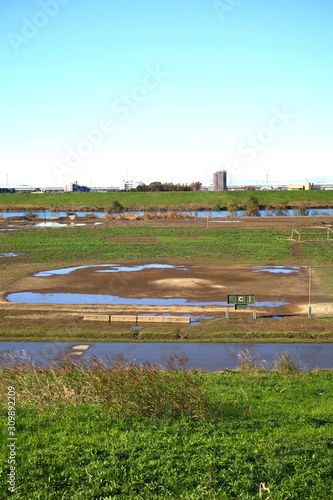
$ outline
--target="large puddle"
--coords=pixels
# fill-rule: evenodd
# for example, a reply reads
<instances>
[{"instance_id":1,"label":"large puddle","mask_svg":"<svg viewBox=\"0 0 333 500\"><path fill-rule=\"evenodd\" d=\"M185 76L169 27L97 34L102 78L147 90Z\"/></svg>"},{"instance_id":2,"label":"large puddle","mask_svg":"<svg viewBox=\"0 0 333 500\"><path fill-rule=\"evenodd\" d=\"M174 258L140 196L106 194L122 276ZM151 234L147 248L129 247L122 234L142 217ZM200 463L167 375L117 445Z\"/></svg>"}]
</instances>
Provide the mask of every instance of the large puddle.
<instances>
[{"instance_id":1,"label":"large puddle","mask_svg":"<svg viewBox=\"0 0 333 500\"><path fill-rule=\"evenodd\" d=\"M6 299L10 302L29 304L90 305L107 305L124 306L170 306L174 308L174 314L192 312L180 309L182 307L227 307L227 294L251 294L256 295L255 308L279 308L299 303L306 300L307 289L303 269L297 266L281 266L277 265L257 266L192 266L150 263L132 265L112 262L107 264L94 264L44 270L34 274L34 278L23 279L21 286L7 295ZM286 308L276 313L280 315L286 314ZM35 286L31 285L35 279ZM269 314L275 314L272 310Z\"/></svg>"},{"instance_id":2,"label":"large puddle","mask_svg":"<svg viewBox=\"0 0 333 500\"><path fill-rule=\"evenodd\" d=\"M6 367L13 359L28 360L38 365L46 367L54 361L60 360L67 356L72 359L85 360L99 359L103 361L106 357L112 362L133 362L143 364L149 362L160 366L167 367L171 359L176 360L179 368L193 369L200 369L206 371L235 370L238 366L240 352L247 352L258 362L263 361L268 368L272 368L275 356L287 353L292 360L300 365L301 370L333 369L333 344L308 344L304 343L296 344L269 344L233 343L99 343L76 344L67 342L0 342L0 368Z\"/></svg>"},{"instance_id":3,"label":"large puddle","mask_svg":"<svg viewBox=\"0 0 333 500\"><path fill-rule=\"evenodd\" d=\"M252 266L260 269L256 269L252 271L254 272L265 272L277 274L291 274L299 272L300 268L299 266Z\"/></svg>"},{"instance_id":4,"label":"large puddle","mask_svg":"<svg viewBox=\"0 0 333 500\"><path fill-rule=\"evenodd\" d=\"M101 225L103 222L96 222L88 224L81 222L67 222L69 223L63 222L45 221L43 222L39 222L22 225L10 224L5 228L1 228L0 231L14 231L24 229L37 227L40 228L52 228L73 227L77 227L91 225Z\"/></svg>"},{"instance_id":5,"label":"large puddle","mask_svg":"<svg viewBox=\"0 0 333 500\"><path fill-rule=\"evenodd\" d=\"M131 266L125 266L117 264L100 264L96 265L91 265L71 267L67 268L44 271L34 274L34 276L39 277L43 277L55 275L66 275L71 273L77 270L82 269L95 268L95 272L130 272L141 271L145 269L170 269L187 270L186 266L176 266L164 264L151 264ZM100 267L105 269L99 270Z\"/></svg>"},{"instance_id":6,"label":"large puddle","mask_svg":"<svg viewBox=\"0 0 333 500\"><path fill-rule=\"evenodd\" d=\"M57 293L44 293L22 292L7 294L7 300L11 302L42 304L74 304L79 305L88 304L101 305L105 304L110 305L134 305L157 306L227 306L227 301L199 301L189 300L185 298L151 298L153 297L142 298L122 297L109 295L91 294ZM264 301L254 303L258 307L278 307L290 304L286 302Z\"/></svg>"}]
</instances>

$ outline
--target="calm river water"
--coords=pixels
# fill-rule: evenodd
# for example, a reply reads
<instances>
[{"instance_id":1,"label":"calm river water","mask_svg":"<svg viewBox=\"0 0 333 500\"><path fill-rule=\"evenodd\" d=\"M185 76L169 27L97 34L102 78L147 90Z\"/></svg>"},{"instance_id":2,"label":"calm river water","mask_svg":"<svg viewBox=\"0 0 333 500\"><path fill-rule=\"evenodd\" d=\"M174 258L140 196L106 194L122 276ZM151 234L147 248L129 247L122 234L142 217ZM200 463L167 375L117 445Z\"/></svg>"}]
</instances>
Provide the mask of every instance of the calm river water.
<instances>
[{"instance_id":1,"label":"calm river water","mask_svg":"<svg viewBox=\"0 0 333 500\"><path fill-rule=\"evenodd\" d=\"M264 211L266 210L259 210L259 215L263 217L268 216L297 216L302 214L297 210L288 209L280 211L276 210ZM199 211L197 212L181 212L198 217L230 217L230 213L226 211ZM38 217L46 219L54 219L60 217L66 217L67 213L65 212L56 212L45 211L41 212L35 212ZM333 216L333 209L313 209L311 210L307 210L306 215L313 216ZM8 217L23 216L28 212L1 212L0 215L7 218ZM246 211L241 210L233 213L232 215L238 217L248 216L247 215ZM94 212L94 215L99 218L106 214L104 212ZM75 212L77 216L82 217L87 214L85 212ZM125 212L133 214L142 215L146 212L142 212Z\"/></svg>"},{"instance_id":2,"label":"calm river water","mask_svg":"<svg viewBox=\"0 0 333 500\"><path fill-rule=\"evenodd\" d=\"M287 352L290 358L301 365L301 370L328 369L333 369L333 343L323 343L311 344L307 343L287 344L275 344L263 343L259 344L247 343L104 343L34 342L0 342L0 367L8 356L28 358L39 365L46 366L49 362L59 360L65 355L69 356L73 359L89 360L94 358L102 359L106 356L113 361L133 361L139 363L151 362L166 367L172 357L178 360L177 365L188 369L193 368L208 371L216 371L228 369L232 370L238 367L238 353L248 350L251 355L259 362L264 360L271 369L275 356Z\"/></svg>"}]
</instances>

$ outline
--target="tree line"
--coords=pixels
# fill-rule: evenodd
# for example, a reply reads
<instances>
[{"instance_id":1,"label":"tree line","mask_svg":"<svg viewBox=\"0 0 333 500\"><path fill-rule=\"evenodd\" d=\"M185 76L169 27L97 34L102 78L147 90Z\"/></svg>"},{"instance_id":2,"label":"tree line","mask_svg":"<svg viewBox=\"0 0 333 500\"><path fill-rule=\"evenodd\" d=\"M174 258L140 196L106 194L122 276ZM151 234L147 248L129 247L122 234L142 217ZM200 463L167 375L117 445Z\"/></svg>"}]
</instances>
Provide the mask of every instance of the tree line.
<instances>
[{"instance_id":1,"label":"tree line","mask_svg":"<svg viewBox=\"0 0 333 500\"><path fill-rule=\"evenodd\" d=\"M194 182L188 185L189 184L175 183L177 184L171 183L163 183L156 181L148 185L144 184L140 185L135 188L131 189L131 191L147 192L158 191L168 192L169 191L197 191L201 190L202 186L202 182Z\"/></svg>"}]
</instances>

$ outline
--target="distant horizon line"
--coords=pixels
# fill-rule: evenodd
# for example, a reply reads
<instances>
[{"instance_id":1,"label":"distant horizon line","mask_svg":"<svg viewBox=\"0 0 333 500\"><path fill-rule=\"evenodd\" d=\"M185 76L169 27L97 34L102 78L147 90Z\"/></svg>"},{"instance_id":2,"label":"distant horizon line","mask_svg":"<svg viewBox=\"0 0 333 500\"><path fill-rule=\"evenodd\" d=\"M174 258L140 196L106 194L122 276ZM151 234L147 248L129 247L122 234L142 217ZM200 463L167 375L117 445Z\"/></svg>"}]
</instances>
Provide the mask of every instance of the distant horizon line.
<instances>
[{"instance_id":1,"label":"distant horizon line","mask_svg":"<svg viewBox=\"0 0 333 500\"><path fill-rule=\"evenodd\" d=\"M329 177L325 180L311 179L300 179L284 181L272 181L268 182L261 180L250 179L237 182L228 183L227 186L246 186L250 185L267 186L289 185L307 183L324 185L333 183L333 177ZM6 183L0 184L0 188L5 189L10 189L18 187L37 188L59 188L64 189L65 185L72 184L71 182L63 185L57 184L18 183L12 184L8 184ZM98 184L94 185L90 184L79 183L80 186L85 186L91 189L96 188L116 188L120 189L120 186L109 184ZM201 182L203 187L209 188L213 182L207 183L200 181L182 182L160 181L151 181L154 182L160 182L163 184L182 184L189 185L195 182ZM149 185L151 183L142 183L145 185Z\"/></svg>"}]
</instances>

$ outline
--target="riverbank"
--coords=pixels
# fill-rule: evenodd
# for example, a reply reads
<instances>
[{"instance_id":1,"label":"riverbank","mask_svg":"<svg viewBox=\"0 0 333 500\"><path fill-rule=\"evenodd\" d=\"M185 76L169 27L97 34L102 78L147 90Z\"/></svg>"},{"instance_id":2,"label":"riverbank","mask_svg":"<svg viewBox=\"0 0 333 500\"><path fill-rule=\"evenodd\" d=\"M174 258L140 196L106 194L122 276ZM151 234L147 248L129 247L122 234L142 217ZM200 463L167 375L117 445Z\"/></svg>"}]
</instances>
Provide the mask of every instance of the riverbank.
<instances>
[{"instance_id":1,"label":"riverbank","mask_svg":"<svg viewBox=\"0 0 333 500\"><path fill-rule=\"evenodd\" d=\"M143 325L141 330L135 329L136 325L126 324L110 324L102 322L83 322L84 308L81 306L72 307L70 312L68 306L52 306L52 313L47 306L11 304L0 309L0 322L1 328L0 341L15 342L40 342L44 341L63 342L158 342L162 343L169 342L181 343L198 342L219 343L242 342L265 343L318 343L333 342L333 320L329 318L307 319L307 317L285 317L281 319L264 317L253 320L248 316L237 314L229 320L225 318L207 319L199 319L200 323L192 326L176 325ZM95 308L88 308L96 312ZM128 313L132 312L128 307Z\"/></svg>"},{"instance_id":2,"label":"riverbank","mask_svg":"<svg viewBox=\"0 0 333 500\"><path fill-rule=\"evenodd\" d=\"M194 500L244 498L255 500L262 494L277 498L328 500L333 488L331 469L333 457L333 423L331 411L333 372L298 372L298 367L283 356L278 359L275 373L260 369L250 358L242 357L240 371L215 373L176 371L167 373L155 371L152 365L148 371L129 369L110 372L95 364L94 370L75 370L70 364L58 371L26 370L22 367L2 372L1 389L4 395L9 385L16 395L15 407L19 442L19 449L2 447L0 454L3 463L7 463L9 452L15 457L16 491L10 498L56 500L62 496L78 500L90 498L124 498L133 500L148 497L153 500L186 499L190 497ZM0 487L0 497L8 498L7 482L3 481ZM8 411L3 397L0 411Z\"/></svg>"},{"instance_id":3,"label":"riverbank","mask_svg":"<svg viewBox=\"0 0 333 500\"><path fill-rule=\"evenodd\" d=\"M311 209L333 208L333 191L317 190L308 191L229 191L223 192L219 191L191 192L121 192L99 193L28 193L0 194L0 212L17 211L39 211L48 210L56 212L63 211L67 212L80 211L85 212L108 211L116 201L127 211L195 211L227 210L228 203L233 202L240 210L246 208L246 201L250 195L258 199L260 209L267 210L303 209L307 207Z\"/></svg>"}]
</instances>

